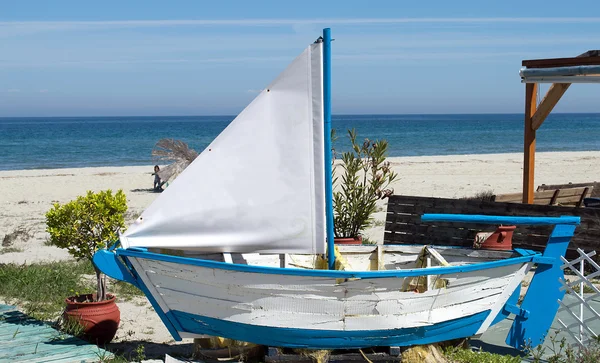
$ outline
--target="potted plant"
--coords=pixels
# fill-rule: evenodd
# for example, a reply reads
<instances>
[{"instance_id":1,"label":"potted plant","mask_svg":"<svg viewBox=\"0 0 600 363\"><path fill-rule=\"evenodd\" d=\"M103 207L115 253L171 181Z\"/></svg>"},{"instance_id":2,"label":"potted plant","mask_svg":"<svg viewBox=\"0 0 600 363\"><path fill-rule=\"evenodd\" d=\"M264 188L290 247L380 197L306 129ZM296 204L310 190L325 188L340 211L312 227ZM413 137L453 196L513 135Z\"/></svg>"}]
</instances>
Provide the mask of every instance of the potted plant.
<instances>
[{"instance_id":1,"label":"potted plant","mask_svg":"<svg viewBox=\"0 0 600 363\"><path fill-rule=\"evenodd\" d=\"M114 241L118 236L118 231L124 227L124 214L127 209L126 197L121 189L114 195L111 190L95 193L89 190L85 196L81 196L63 205L56 203L46 214L47 231L50 235L50 243L58 247L66 249L77 260L87 259L92 263L96 276L96 293L72 296L65 299L67 305L63 314L63 322L69 323L76 321L83 327L83 336L100 345L110 342L115 336L120 320L120 312L115 303L115 296L106 292L106 277L93 263L93 255L98 249L105 248L107 241Z\"/></svg>"},{"instance_id":2,"label":"potted plant","mask_svg":"<svg viewBox=\"0 0 600 363\"><path fill-rule=\"evenodd\" d=\"M356 142L357 132L353 129L348 131L352 150L342 153L341 157L342 163L338 166L342 169L341 178L335 175L335 166L333 170L333 179L334 189L333 198L335 243L342 244L362 244L362 237L359 233L370 225L372 214L376 212L377 201L391 195L394 191L388 188L398 175L390 169L390 163L386 161L388 143L384 140L371 141L367 139L360 145Z\"/></svg>"}]
</instances>

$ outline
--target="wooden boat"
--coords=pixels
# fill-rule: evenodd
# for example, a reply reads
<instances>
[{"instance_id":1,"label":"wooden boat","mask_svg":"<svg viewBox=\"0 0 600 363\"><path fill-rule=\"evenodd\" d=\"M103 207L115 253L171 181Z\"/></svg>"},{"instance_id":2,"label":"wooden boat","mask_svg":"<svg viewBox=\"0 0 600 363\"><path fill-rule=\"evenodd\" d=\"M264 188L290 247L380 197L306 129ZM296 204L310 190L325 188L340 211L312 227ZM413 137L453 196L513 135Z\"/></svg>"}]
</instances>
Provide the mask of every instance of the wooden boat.
<instances>
[{"instance_id":1,"label":"wooden boat","mask_svg":"<svg viewBox=\"0 0 600 363\"><path fill-rule=\"evenodd\" d=\"M333 242L332 225L330 135L330 34L327 28L322 38L310 46L245 109L152 204L110 249L97 252L93 262L108 276L131 283L143 290L175 340L211 335L272 346L312 348L357 348L373 346L405 346L430 343L481 334L494 324L513 314L516 318L506 341L515 347L536 346L543 341L565 292L560 290L560 260L579 221L577 217L546 218L463 215L423 215L429 221L516 225L556 225L544 253L519 249L512 251L489 251L429 246L340 246L337 259L343 269L334 270L336 255ZM528 271L535 266L535 274L523 302L518 304L521 282ZM321 256L327 252L327 269L323 269Z\"/></svg>"}]
</instances>

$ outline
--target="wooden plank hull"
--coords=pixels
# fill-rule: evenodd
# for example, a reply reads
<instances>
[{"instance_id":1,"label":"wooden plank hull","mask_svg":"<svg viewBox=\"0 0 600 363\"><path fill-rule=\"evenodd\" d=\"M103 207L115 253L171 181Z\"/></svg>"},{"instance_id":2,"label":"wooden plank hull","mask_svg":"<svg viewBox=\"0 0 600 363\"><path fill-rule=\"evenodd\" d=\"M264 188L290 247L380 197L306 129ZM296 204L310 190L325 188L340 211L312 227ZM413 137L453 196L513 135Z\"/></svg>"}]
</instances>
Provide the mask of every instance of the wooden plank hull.
<instances>
[{"instance_id":1,"label":"wooden plank hull","mask_svg":"<svg viewBox=\"0 0 600 363\"><path fill-rule=\"evenodd\" d=\"M203 335L214 335L261 344L286 347L329 348L350 348L383 345L407 346L470 336L484 332L491 325L523 278L531 264L522 262L476 271L455 272L431 276L432 281L443 279L445 288L432 288L422 293L401 290L406 277L337 278L307 274L265 273L217 268L139 257L127 257L147 291L183 339Z\"/></svg>"}]
</instances>

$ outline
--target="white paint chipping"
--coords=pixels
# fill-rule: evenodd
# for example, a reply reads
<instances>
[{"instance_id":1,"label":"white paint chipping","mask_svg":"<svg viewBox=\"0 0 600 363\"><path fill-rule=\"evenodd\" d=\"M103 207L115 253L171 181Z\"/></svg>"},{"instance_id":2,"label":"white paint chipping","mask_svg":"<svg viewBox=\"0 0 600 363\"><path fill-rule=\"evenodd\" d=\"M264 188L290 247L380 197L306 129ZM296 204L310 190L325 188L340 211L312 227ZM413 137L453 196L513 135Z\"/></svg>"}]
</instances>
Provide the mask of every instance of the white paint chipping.
<instances>
[{"instance_id":1,"label":"white paint chipping","mask_svg":"<svg viewBox=\"0 0 600 363\"><path fill-rule=\"evenodd\" d=\"M484 332L529 268L529 264L519 264L472 272L435 276L431 276L431 288L423 293L401 291L404 278L376 278L341 281L333 278L253 273L225 270L137 258L132 258L132 263L164 311L174 310L233 322L273 327L294 327L300 329L335 330L346 331L409 328L430 325L491 310L491 314L479 330ZM406 268L413 264L422 246L411 246L399 248L395 246L383 252L385 267L392 265L392 269ZM482 262L512 256L485 251L465 251L445 249L436 249L450 264L464 264L464 259ZM352 267L361 266L365 270L369 268L373 256L378 262L382 254L375 246L370 249L353 248L344 255ZM253 265L260 261L266 265L279 265L279 256L244 255L242 259ZM311 263L310 257L288 256L292 265L300 260L308 267ZM437 277L447 279L447 288L434 288Z\"/></svg>"}]
</instances>

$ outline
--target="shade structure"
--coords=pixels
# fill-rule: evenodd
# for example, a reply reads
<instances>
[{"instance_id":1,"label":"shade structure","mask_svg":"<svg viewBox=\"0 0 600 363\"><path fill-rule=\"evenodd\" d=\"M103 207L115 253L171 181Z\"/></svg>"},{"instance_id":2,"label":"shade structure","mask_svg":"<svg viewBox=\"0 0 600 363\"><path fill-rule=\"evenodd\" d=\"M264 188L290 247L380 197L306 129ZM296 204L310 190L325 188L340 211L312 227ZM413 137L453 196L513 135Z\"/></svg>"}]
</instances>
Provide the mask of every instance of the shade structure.
<instances>
[{"instance_id":1,"label":"shade structure","mask_svg":"<svg viewBox=\"0 0 600 363\"><path fill-rule=\"evenodd\" d=\"M138 219L120 238L123 247L149 247L220 252L301 253L320 254L325 252L324 141L323 118L323 79L322 42L311 45L299 56L234 119L228 126L162 194L146 209Z\"/></svg>"},{"instance_id":2,"label":"shade structure","mask_svg":"<svg viewBox=\"0 0 600 363\"><path fill-rule=\"evenodd\" d=\"M590 50L576 57L545 59L525 60L521 63L523 67L520 71L521 82L526 84L525 95L525 119L524 142L523 190L523 203L532 204L534 199L534 178L535 160L536 132L572 83L600 83L600 50ZM552 83L541 103L537 104L538 88L538 83Z\"/></svg>"},{"instance_id":3,"label":"shade structure","mask_svg":"<svg viewBox=\"0 0 600 363\"><path fill-rule=\"evenodd\" d=\"M600 83L600 65L584 65L582 66L572 66L545 68L521 68L520 73L522 83Z\"/></svg>"}]
</instances>

